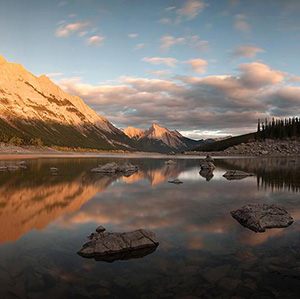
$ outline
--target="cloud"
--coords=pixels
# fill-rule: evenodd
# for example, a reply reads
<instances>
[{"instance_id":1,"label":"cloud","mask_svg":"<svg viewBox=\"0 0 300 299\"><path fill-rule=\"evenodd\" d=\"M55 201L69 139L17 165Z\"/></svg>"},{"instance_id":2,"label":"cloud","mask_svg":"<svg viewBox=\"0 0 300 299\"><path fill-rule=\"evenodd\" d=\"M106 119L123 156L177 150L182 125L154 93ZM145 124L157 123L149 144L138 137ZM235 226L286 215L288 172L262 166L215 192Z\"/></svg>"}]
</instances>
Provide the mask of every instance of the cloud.
<instances>
[{"instance_id":1,"label":"cloud","mask_svg":"<svg viewBox=\"0 0 300 299\"><path fill-rule=\"evenodd\" d=\"M85 22L71 23L66 24L64 23L59 26L56 31L56 36L59 37L66 37L72 34L80 32L84 30L92 24L88 21Z\"/></svg>"},{"instance_id":2,"label":"cloud","mask_svg":"<svg viewBox=\"0 0 300 299\"><path fill-rule=\"evenodd\" d=\"M49 73L45 75L48 77L55 77L62 76L65 74L63 73Z\"/></svg>"},{"instance_id":3,"label":"cloud","mask_svg":"<svg viewBox=\"0 0 300 299\"><path fill-rule=\"evenodd\" d=\"M135 52L136 51L147 47L149 45L142 43L140 43L138 44L134 47Z\"/></svg>"},{"instance_id":4,"label":"cloud","mask_svg":"<svg viewBox=\"0 0 300 299\"><path fill-rule=\"evenodd\" d=\"M168 66L172 68L175 68L177 63L180 61L174 58L166 57L156 57L148 58L150 57L145 57L141 60L144 62L146 62L150 63L154 65L164 65Z\"/></svg>"},{"instance_id":5,"label":"cloud","mask_svg":"<svg viewBox=\"0 0 300 299\"><path fill-rule=\"evenodd\" d=\"M94 46L103 46L103 42L105 39L105 38L101 36L100 36L97 35L93 36L89 38L86 39L86 43L89 45Z\"/></svg>"},{"instance_id":6,"label":"cloud","mask_svg":"<svg viewBox=\"0 0 300 299\"><path fill-rule=\"evenodd\" d=\"M154 71L148 72L148 75L153 76L155 76L161 78L166 77L171 75L173 73L169 70L160 70L158 71Z\"/></svg>"},{"instance_id":7,"label":"cloud","mask_svg":"<svg viewBox=\"0 0 300 299\"><path fill-rule=\"evenodd\" d=\"M236 48L232 54L233 57L242 57L253 58L259 53L266 53L264 52L266 51L261 48L253 46L245 46L241 45Z\"/></svg>"},{"instance_id":8,"label":"cloud","mask_svg":"<svg viewBox=\"0 0 300 299\"><path fill-rule=\"evenodd\" d=\"M187 0L182 6L181 8L177 10L177 13L178 15L186 20L191 20L195 18L203 11L206 6L206 4L204 1L194 0Z\"/></svg>"},{"instance_id":9,"label":"cloud","mask_svg":"<svg viewBox=\"0 0 300 299\"><path fill-rule=\"evenodd\" d=\"M175 9L177 7L173 6L169 6L171 7L168 7L164 10L166 11L170 11Z\"/></svg>"},{"instance_id":10,"label":"cloud","mask_svg":"<svg viewBox=\"0 0 300 299\"><path fill-rule=\"evenodd\" d=\"M185 44L186 41L185 38L182 37L176 38L174 36L166 35L165 35L160 38L160 48L165 52L169 51L170 47L176 44Z\"/></svg>"},{"instance_id":11,"label":"cloud","mask_svg":"<svg viewBox=\"0 0 300 299\"><path fill-rule=\"evenodd\" d=\"M131 38L135 38L139 36L140 35L136 33L135 33L128 34L128 37Z\"/></svg>"},{"instance_id":12,"label":"cloud","mask_svg":"<svg viewBox=\"0 0 300 299\"><path fill-rule=\"evenodd\" d=\"M238 14L233 18L235 19L234 28L243 32L249 33L251 31L251 27L250 26L246 20L248 19L247 16L246 16L242 14Z\"/></svg>"},{"instance_id":13,"label":"cloud","mask_svg":"<svg viewBox=\"0 0 300 299\"><path fill-rule=\"evenodd\" d=\"M196 49L197 51L201 53L206 52L209 48L209 41L203 40L202 41L198 35L193 35L195 36L189 36L186 38L188 41L189 46Z\"/></svg>"},{"instance_id":14,"label":"cloud","mask_svg":"<svg viewBox=\"0 0 300 299\"><path fill-rule=\"evenodd\" d=\"M144 128L156 122L171 129L176 129L187 132L193 132L201 138L200 134L204 132L223 135L246 133L255 130L257 119L273 116L284 117L299 114L300 96L300 86L290 86L291 82L287 81L293 76L262 63L255 62L238 65L236 73L214 76L175 76L162 79L137 78L133 77L122 77L117 80L101 85L84 84L80 78L63 78L57 81L65 91L80 96L101 115L105 116L119 127L125 127L131 125ZM200 64L196 64L192 62L188 64L195 67L195 71L203 71ZM156 64L166 64L159 61L154 60ZM164 73L154 73L150 75L164 75Z\"/></svg>"},{"instance_id":15,"label":"cloud","mask_svg":"<svg viewBox=\"0 0 300 299\"><path fill-rule=\"evenodd\" d=\"M171 23L171 19L167 18L163 18L159 20L158 23L165 24L170 24Z\"/></svg>"},{"instance_id":16,"label":"cloud","mask_svg":"<svg viewBox=\"0 0 300 299\"><path fill-rule=\"evenodd\" d=\"M202 59L192 59L185 62L186 63L190 65L190 69L193 73L194 72L201 74L205 74L206 72L207 65L207 61Z\"/></svg>"}]
</instances>

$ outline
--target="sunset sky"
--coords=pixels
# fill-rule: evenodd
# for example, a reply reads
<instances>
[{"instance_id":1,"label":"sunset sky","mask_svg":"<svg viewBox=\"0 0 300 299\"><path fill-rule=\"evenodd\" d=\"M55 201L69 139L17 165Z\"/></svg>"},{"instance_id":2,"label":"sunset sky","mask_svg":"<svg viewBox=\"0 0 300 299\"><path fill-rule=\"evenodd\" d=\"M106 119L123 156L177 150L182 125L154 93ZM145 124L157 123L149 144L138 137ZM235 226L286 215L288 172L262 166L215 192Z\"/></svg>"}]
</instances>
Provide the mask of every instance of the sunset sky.
<instances>
[{"instance_id":1,"label":"sunset sky","mask_svg":"<svg viewBox=\"0 0 300 299\"><path fill-rule=\"evenodd\" d=\"M255 130L258 118L272 117L299 116L300 90L300 0L247 0L151 0L51 0L0 0L0 54L10 62L18 62L35 75L46 74L66 91L79 96L101 115L106 117L116 126L124 128L129 125L145 129L155 122L170 129L177 129L185 136L197 138L239 134Z\"/></svg>"}]
</instances>

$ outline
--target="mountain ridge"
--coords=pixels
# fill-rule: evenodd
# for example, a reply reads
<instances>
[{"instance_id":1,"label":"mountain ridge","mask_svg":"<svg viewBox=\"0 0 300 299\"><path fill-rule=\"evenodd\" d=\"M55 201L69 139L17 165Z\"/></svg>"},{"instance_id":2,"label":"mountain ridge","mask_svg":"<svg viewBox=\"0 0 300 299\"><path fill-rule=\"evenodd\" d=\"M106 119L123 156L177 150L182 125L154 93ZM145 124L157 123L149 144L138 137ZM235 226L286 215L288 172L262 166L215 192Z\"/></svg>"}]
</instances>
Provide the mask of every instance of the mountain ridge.
<instances>
[{"instance_id":1,"label":"mountain ridge","mask_svg":"<svg viewBox=\"0 0 300 299\"><path fill-rule=\"evenodd\" d=\"M131 149L131 140L120 130L114 126L104 117L100 116L81 99L77 96L68 94L55 84L45 75L38 77L26 70L21 64L8 62L0 55L0 109L1 139L10 138L14 136L25 140L35 138L40 138L45 145L51 145L94 148L99 149Z\"/></svg>"}]
</instances>

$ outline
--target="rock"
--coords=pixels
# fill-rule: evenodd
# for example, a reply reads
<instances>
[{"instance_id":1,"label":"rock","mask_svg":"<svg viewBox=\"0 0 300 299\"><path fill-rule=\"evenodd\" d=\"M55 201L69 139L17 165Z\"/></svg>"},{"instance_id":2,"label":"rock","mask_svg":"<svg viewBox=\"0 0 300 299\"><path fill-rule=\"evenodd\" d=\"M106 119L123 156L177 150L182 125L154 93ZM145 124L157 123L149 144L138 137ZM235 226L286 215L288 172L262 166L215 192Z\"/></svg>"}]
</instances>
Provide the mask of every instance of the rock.
<instances>
[{"instance_id":1,"label":"rock","mask_svg":"<svg viewBox=\"0 0 300 299\"><path fill-rule=\"evenodd\" d=\"M176 179L172 181L168 181L169 183L178 184L182 184L183 182L178 179Z\"/></svg>"},{"instance_id":2,"label":"rock","mask_svg":"<svg viewBox=\"0 0 300 299\"><path fill-rule=\"evenodd\" d=\"M8 165L7 168L7 170L11 170L12 171L18 170L18 166L12 165Z\"/></svg>"},{"instance_id":3,"label":"rock","mask_svg":"<svg viewBox=\"0 0 300 299\"><path fill-rule=\"evenodd\" d=\"M175 153L176 152L172 151L167 154L168 155L175 155Z\"/></svg>"},{"instance_id":4,"label":"rock","mask_svg":"<svg viewBox=\"0 0 300 299\"><path fill-rule=\"evenodd\" d=\"M112 261L121 259L138 258L146 255L155 251L159 243L154 233L148 230L143 229L139 229L131 232L122 233L118 233L102 232L92 233L90 237L90 241L84 244L82 248L77 253L83 257L90 258L94 258L97 260L112 262Z\"/></svg>"},{"instance_id":5,"label":"rock","mask_svg":"<svg viewBox=\"0 0 300 299\"><path fill-rule=\"evenodd\" d=\"M15 164L19 166L24 166L26 163L26 161L21 161L17 163Z\"/></svg>"},{"instance_id":6,"label":"rock","mask_svg":"<svg viewBox=\"0 0 300 299\"><path fill-rule=\"evenodd\" d=\"M0 171L5 171L9 168L6 166L1 166L0 169Z\"/></svg>"},{"instance_id":7,"label":"rock","mask_svg":"<svg viewBox=\"0 0 300 299\"><path fill-rule=\"evenodd\" d=\"M128 173L132 174L138 171L138 166L134 165L131 164L126 162L127 163L118 164L114 162L113 162L102 165L98 165L98 167L91 170L92 172L101 173L112 174L121 173L128 174Z\"/></svg>"},{"instance_id":8,"label":"rock","mask_svg":"<svg viewBox=\"0 0 300 299\"><path fill-rule=\"evenodd\" d=\"M172 160L167 160L169 161L165 161L164 164L168 165L172 165L176 164L176 162Z\"/></svg>"},{"instance_id":9,"label":"rock","mask_svg":"<svg viewBox=\"0 0 300 299\"><path fill-rule=\"evenodd\" d=\"M209 155L207 155L205 159L206 162L209 162L214 163L214 159Z\"/></svg>"},{"instance_id":10,"label":"rock","mask_svg":"<svg viewBox=\"0 0 300 299\"><path fill-rule=\"evenodd\" d=\"M215 169L214 160L210 155L207 155L205 159L201 159L199 162L201 169L201 170L205 170L204 169L213 171Z\"/></svg>"},{"instance_id":11,"label":"rock","mask_svg":"<svg viewBox=\"0 0 300 299\"><path fill-rule=\"evenodd\" d=\"M107 229L105 228L104 227L100 225L100 226L97 227L95 231L99 233L102 232L103 232Z\"/></svg>"},{"instance_id":12,"label":"rock","mask_svg":"<svg viewBox=\"0 0 300 299\"><path fill-rule=\"evenodd\" d=\"M282 228L287 227L293 223L293 219L289 213L283 208L278 206L273 205L261 204L249 204L244 206L240 209L230 212L233 218L237 220L241 224L246 227L256 232L265 232L266 229L273 228Z\"/></svg>"},{"instance_id":13,"label":"rock","mask_svg":"<svg viewBox=\"0 0 300 299\"><path fill-rule=\"evenodd\" d=\"M51 167L50 170L52 172L57 172L58 170L59 169L55 167Z\"/></svg>"},{"instance_id":14,"label":"rock","mask_svg":"<svg viewBox=\"0 0 300 299\"><path fill-rule=\"evenodd\" d=\"M255 176L254 175L253 173L248 173L243 171L237 170L229 170L222 176L224 177L228 180L240 180L247 177L251 176Z\"/></svg>"},{"instance_id":15,"label":"rock","mask_svg":"<svg viewBox=\"0 0 300 299\"><path fill-rule=\"evenodd\" d=\"M128 163L124 163L119 166L119 172L126 173L134 173L138 171L139 170L138 166Z\"/></svg>"},{"instance_id":16,"label":"rock","mask_svg":"<svg viewBox=\"0 0 300 299\"><path fill-rule=\"evenodd\" d=\"M214 174L213 176L213 171L210 169L202 169L199 173L200 175L206 179L206 181L209 181L213 178Z\"/></svg>"}]
</instances>

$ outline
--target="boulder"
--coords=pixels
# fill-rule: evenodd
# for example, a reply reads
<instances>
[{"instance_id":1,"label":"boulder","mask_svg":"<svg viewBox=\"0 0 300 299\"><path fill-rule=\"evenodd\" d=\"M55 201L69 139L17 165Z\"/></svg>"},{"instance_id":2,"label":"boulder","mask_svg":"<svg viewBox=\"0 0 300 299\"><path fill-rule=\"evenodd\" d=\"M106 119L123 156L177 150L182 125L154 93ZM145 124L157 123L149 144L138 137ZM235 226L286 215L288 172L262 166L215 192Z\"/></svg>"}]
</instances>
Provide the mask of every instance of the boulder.
<instances>
[{"instance_id":1,"label":"boulder","mask_svg":"<svg viewBox=\"0 0 300 299\"><path fill-rule=\"evenodd\" d=\"M107 229L105 228L104 227L100 225L100 226L97 227L95 231L99 233L102 232L103 232Z\"/></svg>"},{"instance_id":2,"label":"boulder","mask_svg":"<svg viewBox=\"0 0 300 299\"><path fill-rule=\"evenodd\" d=\"M182 184L183 182L178 179L176 179L172 181L168 181L169 183L178 184Z\"/></svg>"},{"instance_id":3,"label":"boulder","mask_svg":"<svg viewBox=\"0 0 300 299\"><path fill-rule=\"evenodd\" d=\"M129 174L127 173L132 174L138 171L138 166L134 165L131 164L126 162L121 164L118 164L114 162L113 162L102 165L98 165L98 167L92 169L91 171L96 173L113 174L120 173Z\"/></svg>"},{"instance_id":4,"label":"boulder","mask_svg":"<svg viewBox=\"0 0 300 299\"><path fill-rule=\"evenodd\" d=\"M259 204L248 204L237 210L230 212L233 218L237 220L240 224L256 232L265 232L266 229L275 228L282 228L287 227L293 223L293 219L289 213L283 208L275 205Z\"/></svg>"},{"instance_id":5,"label":"boulder","mask_svg":"<svg viewBox=\"0 0 300 299\"><path fill-rule=\"evenodd\" d=\"M152 253L159 244L155 234L149 230L143 229L139 229L131 232L121 233L113 233L104 231L100 232L92 233L88 238L91 240L86 243L83 246L77 253L83 257L90 258L94 258L98 260L111 261L118 259L126 259L131 258L135 256L135 251L139 258L140 256L137 251L143 250L143 255L146 249L149 249Z\"/></svg>"},{"instance_id":6,"label":"boulder","mask_svg":"<svg viewBox=\"0 0 300 299\"><path fill-rule=\"evenodd\" d=\"M248 173L243 171L237 170L229 170L222 176L224 177L228 180L240 180L247 177L251 176L255 176L254 175L253 173Z\"/></svg>"},{"instance_id":7,"label":"boulder","mask_svg":"<svg viewBox=\"0 0 300 299\"><path fill-rule=\"evenodd\" d=\"M214 160L210 155L207 155L206 158L200 160L199 163L202 171L203 169L204 171L204 169L213 171L215 169Z\"/></svg>"}]
</instances>

